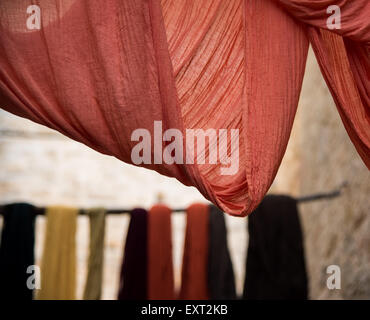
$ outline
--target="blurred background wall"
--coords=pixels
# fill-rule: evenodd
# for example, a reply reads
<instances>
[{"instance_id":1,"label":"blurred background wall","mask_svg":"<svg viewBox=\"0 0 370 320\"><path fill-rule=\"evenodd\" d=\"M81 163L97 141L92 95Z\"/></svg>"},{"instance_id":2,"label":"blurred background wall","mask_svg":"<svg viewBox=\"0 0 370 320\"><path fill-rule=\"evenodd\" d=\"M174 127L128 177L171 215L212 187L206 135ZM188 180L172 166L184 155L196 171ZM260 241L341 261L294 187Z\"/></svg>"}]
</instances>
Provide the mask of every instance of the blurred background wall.
<instances>
[{"instance_id":1,"label":"blurred background wall","mask_svg":"<svg viewBox=\"0 0 370 320\"><path fill-rule=\"evenodd\" d=\"M314 57L310 55L307 65L304 85L301 97L299 118L300 128L300 162L301 170L297 177L300 182L300 192L304 194L316 190L324 190L347 181L348 185L341 197L328 201L315 202L301 206L301 213L305 234L305 245L311 289L311 297L323 299L335 298L354 299L370 299L370 173L358 155L345 130L330 94L324 82ZM342 280L342 290L328 290L326 286L326 267L332 264L337 265L341 268Z\"/></svg>"},{"instance_id":2,"label":"blurred background wall","mask_svg":"<svg viewBox=\"0 0 370 320\"><path fill-rule=\"evenodd\" d=\"M370 177L369 172L357 154L346 133L312 54L310 53L300 102L287 152L270 192L298 196L330 191L347 180L348 186L340 198L299 205L305 238L306 260L310 281L310 299L359 298L370 298ZM183 186L177 181L147 170L127 165L111 157L99 154L76 142L70 140L53 131L0 110L0 203L27 201L40 206L60 204L81 207L103 206L109 208L128 208L141 207L148 208L156 202L159 193L163 194L163 202L172 208L184 208L194 202L205 200L196 189ZM116 297L124 243L129 220L127 215L107 217L103 299L112 299ZM246 230L248 219L227 217L228 239L235 271L238 291L242 291L248 238ZM88 219L82 216L78 221L77 245L78 265L78 297L82 297L86 274L89 230ZM176 284L179 285L181 270L183 240L186 220L184 214L173 214L173 238ZM342 272L342 290L329 290L326 286L326 268L333 264L338 265ZM37 262L40 263L43 242L45 219L38 216L37 223L36 252ZM13 135L14 130L23 134Z\"/></svg>"}]
</instances>

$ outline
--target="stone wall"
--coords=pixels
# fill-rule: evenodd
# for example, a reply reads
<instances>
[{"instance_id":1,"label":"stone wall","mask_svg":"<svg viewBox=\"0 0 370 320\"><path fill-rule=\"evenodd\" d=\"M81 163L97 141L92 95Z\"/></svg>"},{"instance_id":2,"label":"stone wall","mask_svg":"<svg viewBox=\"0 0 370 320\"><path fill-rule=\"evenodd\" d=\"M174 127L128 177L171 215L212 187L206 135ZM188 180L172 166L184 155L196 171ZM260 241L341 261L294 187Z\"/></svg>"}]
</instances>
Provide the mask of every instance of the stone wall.
<instances>
[{"instance_id":1,"label":"stone wall","mask_svg":"<svg viewBox=\"0 0 370 320\"><path fill-rule=\"evenodd\" d=\"M301 205L301 214L304 228L308 270L310 275L311 297L315 299L370 299L370 173L358 155L345 130L330 94L322 77L314 57L310 55L307 66L307 70L301 98L298 119L300 126L300 174L296 177L300 182L300 193L306 194L316 190L326 190L334 188L344 182L348 182L348 187L343 191L343 195L335 200L314 202L309 204ZM326 268L330 265L338 265L341 270L341 290L328 290L326 286Z\"/></svg>"}]
</instances>

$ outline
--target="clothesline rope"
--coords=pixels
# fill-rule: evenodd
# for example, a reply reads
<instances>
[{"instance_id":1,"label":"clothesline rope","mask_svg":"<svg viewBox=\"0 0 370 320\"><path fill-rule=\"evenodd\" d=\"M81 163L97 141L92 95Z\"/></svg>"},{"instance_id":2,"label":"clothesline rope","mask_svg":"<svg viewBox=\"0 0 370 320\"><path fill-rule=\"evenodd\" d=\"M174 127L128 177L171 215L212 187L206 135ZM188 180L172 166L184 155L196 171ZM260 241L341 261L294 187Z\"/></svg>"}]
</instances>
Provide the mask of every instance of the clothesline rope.
<instances>
[{"instance_id":1,"label":"clothesline rope","mask_svg":"<svg viewBox=\"0 0 370 320\"><path fill-rule=\"evenodd\" d=\"M323 193L319 193L300 197L296 199L298 203L304 203L321 200L327 200L336 198L341 196L343 189L348 186L348 182L344 181L339 187L339 188L330 192ZM121 208L116 209L109 209L105 212L110 215L126 214L130 214L133 209ZM42 207L36 208L36 215L45 215L46 208ZM186 208L178 208L170 210L174 213L182 213L186 212ZM87 210L88 209L80 209L79 212L80 215L85 215ZM5 205L0 205L0 215L3 215L3 209Z\"/></svg>"}]
</instances>

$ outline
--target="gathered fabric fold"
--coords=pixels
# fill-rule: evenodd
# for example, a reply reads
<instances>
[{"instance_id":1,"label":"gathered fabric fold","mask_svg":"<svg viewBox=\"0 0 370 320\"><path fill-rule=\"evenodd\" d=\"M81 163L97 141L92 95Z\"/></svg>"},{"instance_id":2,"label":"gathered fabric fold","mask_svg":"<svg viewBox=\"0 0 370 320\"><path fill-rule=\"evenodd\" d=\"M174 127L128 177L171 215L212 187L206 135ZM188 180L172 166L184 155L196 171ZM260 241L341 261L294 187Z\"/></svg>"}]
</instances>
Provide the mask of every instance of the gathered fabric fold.
<instances>
[{"instance_id":1,"label":"gathered fabric fold","mask_svg":"<svg viewBox=\"0 0 370 320\"><path fill-rule=\"evenodd\" d=\"M102 208L88 209L86 213L88 215L90 222L90 239L88 267L88 272L85 286L84 291L84 300L100 300L102 292L104 250L105 224L106 214L106 210Z\"/></svg>"},{"instance_id":2,"label":"gathered fabric fold","mask_svg":"<svg viewBox=\"0 0 370 320\"><path fill-rule=\"evenodd\" d=\"M208 277L207 273L208 269L209 228L209 209L207 204L196 203L188 207L186 211L187 222L186 225L184 250L183 257L182 272L181 287L179 295L179 299L184 300L205 300L209 299Z\"/></svg>"},{"instance_id":3,"label":"gathered fabric fold","mask_svg":"<svg viewBox=\"0 0 370 320\"><path fill-rule=\"evenodd\" d=\"M72 300L76 299L76 232L78 209L65 207L48 207L46 213L47 220L42 259L41 266L41 288L38 292L37 299L42 300Z\"/></svg>"},{"instance_id":4,"label":"gathered fabric fold","mask_svg":"<svg viewBox=\"0 0 370 320\"><path fill-rule=\"evenodd\" d=\"M114 156L125 162L145 167L177 179L184 184L193 186L223 211L233 215L247 215L255 209L272 184L286 149L295 115L302 84L309 42L314 50L324 76L333 96L346 129L364 163L370 168L370 74L369 50L370 4L367 0L228 0L115 0L109 1L39 0L35 6L30 0L10 0L0 2L0 106L10 112L49 127L102 153ZM327 25L329 4L341 7L341 28L331 30Z\"/></svg>"},{"instance_id":5,"label":"gathered fabric fold","mask_svg":"<svg viewBox=\"0 0 370 320\"><path fill-rule=\"evenodd\" d=\"M148 300L171 300L175 299L173 262L172 251L171 213L173 212L167 206L158 204L151 208L148 214L148 275L147 273L148 281Z\"/></svg>"},{"instance_id":6,"label":"gathered fabric fold","mask_svg":"<svg viewBox=\"0 0 370 320\"><path fill-rule=\"evenodd\" d=\"M35 279L32 280L35 270L33 269L34 263L35 223L35 209L32 205L24 203L17 203L4 206L3 211L3 228L1 234L0 257L0 267L1 281L0 300L13 300L17 299L24 300L32 300L33 296L33 288L35 288Z\"/></svg>"},{"instance_id":7,"label":"gathered fabric fold","mask_svg":"<svg viewBox=\"0 0 370 320\"><path fill-rule=\"evenodd\" d=\"M148 212L143 209L138 208L133 210L132 209L130 223L125 243L123 258L118 296L118 300L146 300L148 296L147 291L148 286L147 279L148 259L147 254L148 242L147 244Z\"/></svg>"}]
</instances>

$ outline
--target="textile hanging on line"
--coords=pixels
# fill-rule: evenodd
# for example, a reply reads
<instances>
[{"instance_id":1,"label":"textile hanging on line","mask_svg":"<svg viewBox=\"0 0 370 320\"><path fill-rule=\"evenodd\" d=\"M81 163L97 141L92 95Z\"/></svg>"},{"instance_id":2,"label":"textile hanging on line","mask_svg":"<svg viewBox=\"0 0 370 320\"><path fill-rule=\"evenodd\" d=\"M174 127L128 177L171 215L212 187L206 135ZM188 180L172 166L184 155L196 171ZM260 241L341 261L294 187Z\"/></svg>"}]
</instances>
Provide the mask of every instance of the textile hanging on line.
<instances>
[{"instance_id":1,"label":"textile hanging on line","mask_svg":"<svg viewBox=\"0 0 370 320\"><path fill-rule=\"evenodd\" d=\"M303 78L309 41L313 48L346 129L364 163L370 168L370 57L370 2L366 0L319 0L315 1L281 0L143 0L109 1L39 0L36 5L32 0L2 0L0 6L0 106L10 112L47 126L102 153L112 155L125 162L145 167L176 178L184 184L195 186L202 194L225 212L235 215L245 215L251 212L263 198L272 183L286 149L296 111ZM340 9L340 28L328 26L328 9L330 5Z\"/></svg>"},{"instance_id":2,"label":"textile hanging on line","mask_svg":"<svg viewBox=\"0 0 370 320\"><path fill-rule=\"evenodd\" d=\"M4 206L4 213L3 228L1 231L0 254L0 274L2 275L0 297L1 300L32 300L34 289L36 289L34 245L35 243L35 218L36 216L35 207L26 203L15 203Z\"/></svg>"},{"instance_id":3,"label":"textile hanging on line","mask_svg":"<svg viewBox=\"0 0 370 320\"><path fill-rule=\"evenodd\" d=\"M207 270L208 278L209 298L212 300L232 300L236 299L236 292L234 272L231 258L228 246L227 235L227 231L224 214L216 207L210 204L209 209L209 237Z\"/></svg>"},{"instance_id":4,"label":"textile hanging on line","mask_svg":"<svg viewBox=\"0 0 370 320\"><path fill-rule=\"evenodd\" d=\"M104 246L105 230L106 210L102 208L96 208L87 210L87 214L89 218L90 226L90 242L89 251L88 270L87 277L84 290L84 300L100 300L102 293L103 272L104 256Z\"/></svg>"},{"instance_id":5,"label":"textile hanging on line","mask_svg":"<svg viewBox=\"0 0 370 320\"><path fill-rule=\"evenodd\" d=\"M78 209L65 207L56 207L48 207L46 212L47 220L41 267L41 289L37 291L37 300L76 300L76 234Z\"/></svg>"},{"instance_id":6,"label":"textile hanging on line","mask_svg":"<svg viewBox=\"0 0 370 320\"><path fill-rule=\"evenodd\" d=\"M148 223L147 230L148 234L147 239L147 259L148 263L147 274L147 298L150 300L172 300L176 298L175 294L174 281L173 259L172 250L171 209L162 204L157 204L152 207L148 213Z\"/></svg>"},{"instance_id":7,"label":"textile hanging on line","mask_svg":"<svg viewBox=\"0 0 370 320\"><path fill-rule=\"evenodd\" d=\"M118 296L118 300L146 300L148 297L148 283L147 279L148 261L147 249L148 247L148 236L147 232L148 228L148 213L145 209L137 208L131 212L131 217L127 235L125 242L122 267L121 268Z\"/></svg>"},{"instance_id":8,"label":"textile hanging on line","mask_svg":"<svg viewBox=\"0 0 370 320\"><path fill-rule=\"evenodd\" d=\"M243 299L252 300L306 300L308 297L308 279L305 262L305 255L303 239L303 234L298 211L297 201L289 196L279 195L268 195L263 200L256 210L248 217L248 228L249 240L246 263L245 281L244 286Z\"/></svg>"},{"instance_id":9,"label":"textile hanging on line","mask_svg":"<svg viewBox=\"0 0 370 320\"><path fill-rule=\"evenodd\" d=\"M187 218L185 236L182 267L181 287L179 295L179 299L184 300L205 300L210 299L210 295L208 283L208 267L209 245L209 205L201 203L196 203L189 206L186 211L186 216Z\"/></svg>"}]
</instances>

